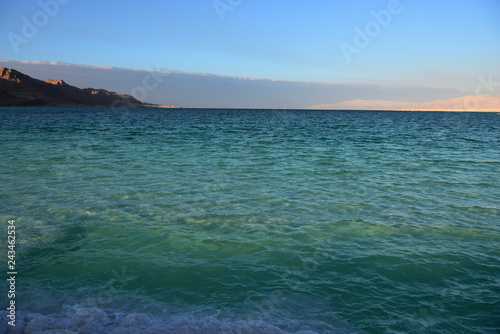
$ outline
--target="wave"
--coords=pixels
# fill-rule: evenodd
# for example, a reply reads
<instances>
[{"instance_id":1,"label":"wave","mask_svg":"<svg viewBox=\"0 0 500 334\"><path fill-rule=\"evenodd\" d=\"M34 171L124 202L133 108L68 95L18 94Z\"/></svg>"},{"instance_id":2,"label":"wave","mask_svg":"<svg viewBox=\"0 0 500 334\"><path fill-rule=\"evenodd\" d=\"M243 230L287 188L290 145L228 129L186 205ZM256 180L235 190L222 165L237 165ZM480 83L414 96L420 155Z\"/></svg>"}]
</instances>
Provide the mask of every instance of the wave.
<instances>
[{"instance_id":1,"label":"wave","mask_svg":"<svg viewBox=\"0 0 500 334\"><path fill-rule=\"evenodd\" d=\"M214 334L218 333L251 334L289 334L277 327L260 320L238 321L222 321L213 317L207 317L199 319L193 319L187 316L175 316L164 319L160 319L143 313L126 313L109 309L101 309L93 307L81 307L76 305L72 307L65 306L62 312L57 314L44 315L39 313L17 312L16 317L15 328L8 324L7 311L0 311L0 333L28 333L89 334L114 333L118 334L139 333L147 334L164 333L187 333ZM317 332L302 329L294 334L313 334Z\"/></svg>"}]
</instances>

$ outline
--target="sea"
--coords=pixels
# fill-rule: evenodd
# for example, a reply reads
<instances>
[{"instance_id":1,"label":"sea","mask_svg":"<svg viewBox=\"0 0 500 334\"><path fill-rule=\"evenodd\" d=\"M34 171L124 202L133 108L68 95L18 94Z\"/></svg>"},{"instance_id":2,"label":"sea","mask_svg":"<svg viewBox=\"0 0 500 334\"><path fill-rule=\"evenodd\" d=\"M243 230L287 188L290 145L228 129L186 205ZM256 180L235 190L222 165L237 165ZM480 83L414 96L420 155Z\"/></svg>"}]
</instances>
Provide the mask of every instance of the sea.
<instances>
[{"instance_id":1,"label":"sea","mask_svg":"<svg viewBox=\"0 0 500 334\"><path fill-rule=\"evenodd\" d=\"M438 112L203 109L157 109L4 107L0 109L0 240L1 310L0 333L226 333L500 333L500 115L496 113ZM9 318L12 299L15 303L15 328ZM9 272L15 272L14 297L8 293L12 289ZM15 242L7 236L15 229Z\"/></svg>"}]
</instances>

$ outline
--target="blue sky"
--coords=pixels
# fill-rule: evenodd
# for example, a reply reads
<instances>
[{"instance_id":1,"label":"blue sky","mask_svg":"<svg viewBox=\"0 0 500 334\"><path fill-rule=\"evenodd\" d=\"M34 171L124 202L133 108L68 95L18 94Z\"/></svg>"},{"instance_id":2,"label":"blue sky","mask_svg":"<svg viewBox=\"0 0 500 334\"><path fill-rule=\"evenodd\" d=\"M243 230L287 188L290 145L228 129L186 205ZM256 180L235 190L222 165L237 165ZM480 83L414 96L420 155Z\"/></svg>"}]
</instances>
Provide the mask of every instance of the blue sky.
<instances>
[{"instance_id":1,"label":"blue sky","mask_svg":"<svg viewBox=\"0 0 500 334\"><path fill-rule=\"evenodd\" d=\"M443 91L443 98L472 94L479 76L492 75L500 79L500 0L453 1L410 0L334 1L330 0L306 1L232 0L150 1L41 0L37 1L3 1L0 5L0 36L3 40L0 59L16 61L49 61L96 66L110 66L129 69L159 68L184 72L295 81L332 83L346 85L370 85L389 89L393 87L415 89L415 86ZM408 99L423 101L435 98L435 94L424 95L420 93ZM341 47L342 43L358 49L347 58ZM332 101L320 100L317 104L339 101L339 96L333 96ZM37 32L25 27L33 23ZM359 99L367 98L360 92Z\"/></svg>"}]
</instances>

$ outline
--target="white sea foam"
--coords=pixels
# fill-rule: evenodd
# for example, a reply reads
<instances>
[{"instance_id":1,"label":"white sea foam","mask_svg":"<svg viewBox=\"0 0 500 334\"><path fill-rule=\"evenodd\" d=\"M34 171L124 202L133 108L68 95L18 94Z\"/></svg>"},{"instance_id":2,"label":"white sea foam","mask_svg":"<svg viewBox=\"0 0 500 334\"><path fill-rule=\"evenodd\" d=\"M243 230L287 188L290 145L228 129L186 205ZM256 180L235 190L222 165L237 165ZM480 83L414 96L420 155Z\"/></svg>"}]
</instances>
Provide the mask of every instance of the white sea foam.
<instances>
[{"instance_id":1,"label":"white sea foam","mask_svg":"<svg viewBox=\"0 0 500 334\"><path fill-rule=\"evenodd\" d=\"M16 327L7 324L7 311L0 311L0 333L20 333L33 334L37 333L50 334L98 334L103 333L124 334L141 333L145 334L168 333L189 333L212 334L220 333L249 334L253 333L272 334L284 334L289 333L263 321L241 321L227 322L219 320L214 317L207 317L199 319L192 319L186 316L175 316L163 319L140 313L123 313L115 310L90 307L81 307L76 305L72 307L65 307L61 313L46 315L21 311L16 314ZM297 331L295 334L312 334L317 332L307 331Z\"/></svg>"}]
</instances>

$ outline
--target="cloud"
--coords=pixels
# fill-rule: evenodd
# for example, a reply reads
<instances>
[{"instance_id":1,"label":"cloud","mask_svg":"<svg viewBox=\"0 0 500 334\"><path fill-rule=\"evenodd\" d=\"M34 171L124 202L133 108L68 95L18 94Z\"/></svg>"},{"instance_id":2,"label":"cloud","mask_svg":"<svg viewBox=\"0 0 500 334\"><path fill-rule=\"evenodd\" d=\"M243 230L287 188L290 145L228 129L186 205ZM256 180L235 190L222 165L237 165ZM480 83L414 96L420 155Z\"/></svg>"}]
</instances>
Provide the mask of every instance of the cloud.
<instances>
[{"instance_id":1,"label":"cloud","mask_svg":"<svg viewBox=\"0 0 500 334\"><path fill-rule=\"evenodd\" d=\"M153 64L149 69L131 69L108 66L79 65L53 61L18 61L0 60L0 66L11 67L37 79L61 79L69 84L82 88L90 87L104 89L133 96L150 103L179 105L184 107L233 108L290 108L304 109L311 106L329 103L338 103L348 100L398 100L422 102L459 97L465 95L458 90L445 88L432 88L417 86L400 86L378 85L360 83L355 84L289 81L247 77L229 76L205 73L183 72L159 68Z\"/></svg>"},{"instance_id":2,"label":"cloud","mask_svg":"<svg viewBox=\"0 0 500 334\"><path fill-rule=\"evenodd\" d=\"M353 100L336 103L317 105L308 108L311 109L328 109L351 110L407 110L462 111L500 111L500 95L468 95L459 98L420 103L418 102L391 101L383 100Z\"/></svg>"}]
</instances>

